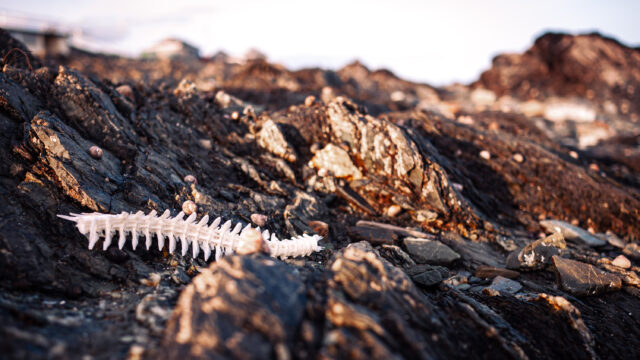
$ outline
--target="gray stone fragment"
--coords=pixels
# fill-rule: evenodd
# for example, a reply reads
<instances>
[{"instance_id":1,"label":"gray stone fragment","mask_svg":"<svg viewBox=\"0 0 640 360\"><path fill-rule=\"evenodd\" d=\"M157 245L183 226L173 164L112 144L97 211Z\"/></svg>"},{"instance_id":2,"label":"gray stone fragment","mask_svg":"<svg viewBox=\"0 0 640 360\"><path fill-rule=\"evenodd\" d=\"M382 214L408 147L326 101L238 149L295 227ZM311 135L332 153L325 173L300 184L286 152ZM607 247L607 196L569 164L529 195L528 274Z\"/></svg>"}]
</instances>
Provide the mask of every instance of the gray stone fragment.
<instances>
[{"instance_id":1,"label":"gray stone fragment","mask_svg":"<svg viewBox=\"0 0 640 360\"><path fill-rule=\"evenodd\" d=\"M446 267L426 265L416 265L411 267L407 269L407 273L412 279L416 283L423 286L427 287L439 284L442 281L449 276L449 271Z\"/></svg>"},{"instance_id":2,"label":"gray stone fragment","mask_svg":"<svg viewBox=\"0 0 640 360\"><path fill-rule=\"evenodd\" d=\"M522 286L519 282L500 276L496 276L488 288L499 292L502 294L514 294L520 290Z\"/></svg>"},{"instance_id":3,"label":"gray stone fragment","mask_svg":"<svg viewBox=\"0 0 640 360\"><path fill-rule=\"evenodd\" d=\"M606 292L619 290L622 286L621 279L616 275L604 271L595 267L595 266L578 261L562 258L554 255L553 260L556 271L558 284L566 291L576 296L583 296L594 295Z\"/></svg>"},{"instance_id":4,"label":"gray stone fragment","mask_svg":"<svg viewBox=\"0 0 640 360\"><path fill-rule=\"evenodd\" d=\"M447 265L461 258L460 255L447 246L438 241L411 237L404 238L404 245L407 251L417 263L423 263L443 265Z\"/></svg>"},{"instance_id":5,"label":"gray stone fragment","mask_svg":"<svg viewBox=\"0 0 640 360\"><path fill-rule=\"evenodd\" d=\"M587 231L579 227L575 226L563 221L555 220L544 220L539 223L547 232L558 232L562 234L566 240L587 245L594 247L603 246L607 244L607 242L591 234Z\"/></svg>"}]
</instances>

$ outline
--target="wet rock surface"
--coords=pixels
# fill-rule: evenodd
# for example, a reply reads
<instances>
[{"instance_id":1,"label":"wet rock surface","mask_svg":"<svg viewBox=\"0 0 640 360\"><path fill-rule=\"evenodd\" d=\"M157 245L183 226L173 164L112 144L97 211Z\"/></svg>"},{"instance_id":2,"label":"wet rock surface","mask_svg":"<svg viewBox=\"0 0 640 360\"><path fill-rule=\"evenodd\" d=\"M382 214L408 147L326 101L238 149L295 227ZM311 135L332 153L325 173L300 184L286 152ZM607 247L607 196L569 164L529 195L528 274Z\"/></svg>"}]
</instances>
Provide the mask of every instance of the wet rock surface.
<instances>
[{"instance_id":1,"label":"wet rock surface","mask_svg":"<svg viewBox=\"0 0 640 360\"><path fill-rule=\"evenodd\" d=\"M637 242L640 237L640 183L638 159L638 51L597 35L549 35L542 36L526 54L501 56L477 83L439 88L408 82L388 72L354 63L336 71L313 69L291 71L262 59L232 64L219 59L146 61L98 55L74 50L66 60L8 56L0 75L0 348L8 358L363 358L640 358L640 285ZM88 249L86 238L56 214L92 212L114 213L171 209L173 216L184 207L203 215L260 225L283 237L315 232L324 235L323 250L303 258L280 260L261 255L228 257L212 263L153 249ZM557 235L543 236L550 218L583 232L565 242ZM0 30L0 55L22 46Z\"/></svg>"}]
</instances>

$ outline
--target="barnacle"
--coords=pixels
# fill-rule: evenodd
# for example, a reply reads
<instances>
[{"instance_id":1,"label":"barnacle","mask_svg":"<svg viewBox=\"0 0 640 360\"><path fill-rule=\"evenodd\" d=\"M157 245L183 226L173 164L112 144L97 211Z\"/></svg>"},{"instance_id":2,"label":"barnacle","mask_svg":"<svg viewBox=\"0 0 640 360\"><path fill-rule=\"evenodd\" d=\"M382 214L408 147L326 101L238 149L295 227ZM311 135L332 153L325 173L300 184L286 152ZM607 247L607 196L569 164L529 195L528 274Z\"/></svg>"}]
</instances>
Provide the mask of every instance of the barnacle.
<instances>
[{"instance_id":1,"label":"barnacle","mask_svg":"<svg viewBox=\"0 0 640 360\"><path fill-rule=\"evenodd\" d=\"M273 257L278 257L282 258L300 256L305 256L322 249L318 244L322 237L315 235L304 235L285 240L281 240L266 230L260 234L260 228L253 228L250 224L244 227L239 223L232 228L232 224L230 220L220 225L221 217L217 218L208 226L209 216L205 215L198 223L194 212L184 220L185 213L181 212L171 219L169 209L159 216L155 210L146 215L141 211L134 213L123 212L119 214L88 213L64 215L58 215L58 217L75 222L79 232L88 237L89 241L89 250L93 248L100 238L104 236L103 251L110 246L114 233L119 232L118 246L121 250L127 241L127 234L131 234L131 241L132 247L135 251L140 236L144 236L147 250L152 246L152 234L156 235L158 247L161 251L165 244L165 238L169 239L169 252L173 252L176 248L176 238L181 241L182 256L186 255L188 248L192 246L192 255L195 259L202 249L206 261L214 250L216 260L224 255L233 253L246 254L264 249Z\"/></svg>"}]
</instances>

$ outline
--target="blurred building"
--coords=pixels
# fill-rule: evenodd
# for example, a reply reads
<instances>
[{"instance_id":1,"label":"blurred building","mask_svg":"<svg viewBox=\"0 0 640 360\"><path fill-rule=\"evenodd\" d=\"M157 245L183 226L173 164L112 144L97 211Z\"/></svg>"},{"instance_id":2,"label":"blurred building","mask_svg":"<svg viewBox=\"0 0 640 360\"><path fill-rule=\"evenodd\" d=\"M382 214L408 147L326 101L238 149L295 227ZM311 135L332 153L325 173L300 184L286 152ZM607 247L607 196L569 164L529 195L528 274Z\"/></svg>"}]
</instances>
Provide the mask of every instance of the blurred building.
<instances>
[{"instance_id":1,"label":"blurred building","mask_svg":"<svg viewBox=\"0 0 640 360\"><path fill-rule=\"evenodd\" d=\"M27 28L5 28L11 35L11 36L20 41L35 55L40 57L49 56L65 56L69 54L70 48L68 41L68 35L52 30L41 31Z\"/></svg>"},{"instance_id":2,"label":"blurred building","mask_svg":"<svg viewBox=\"0 0 640 360\"><path fill-rule=\"evenodd\" d=\"M143 52L142 57L147 58L169 59L180 58L199 58L200 54L199 49L181 40L173 38L167 38L148 49Z\"/></svg>"}]
</instances>

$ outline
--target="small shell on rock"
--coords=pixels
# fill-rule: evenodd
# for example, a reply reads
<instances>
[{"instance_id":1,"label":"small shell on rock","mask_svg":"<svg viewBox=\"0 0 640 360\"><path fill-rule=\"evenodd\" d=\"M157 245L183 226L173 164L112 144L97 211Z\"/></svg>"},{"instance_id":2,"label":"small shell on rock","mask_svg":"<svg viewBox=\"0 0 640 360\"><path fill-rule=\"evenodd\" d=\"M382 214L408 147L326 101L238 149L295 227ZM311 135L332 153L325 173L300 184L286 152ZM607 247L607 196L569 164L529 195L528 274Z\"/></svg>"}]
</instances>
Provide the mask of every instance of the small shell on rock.
<instances>
[{"instance_id":1,"label":"small shell on rock","mask_svg":"<svg viewBox=\"0 0 640 360\"><path fill-rule=\"evenodd\" d=\"M482 150L479 154L480 157L484 159L489 160L491 157L490 151Z\"/></svg>"},{"instance_id":2,"label":"small shell on rock","mask_svg":"<svg viewBox=\"0 0 640 360\"><path fill-rule=\"evenodd\" d=\"M187 215L191 215L193 213L197 211L197 206L193 201L189 200L187 200L182 204L182 208L183 212Z\"/></svg>"},{"instance_id":3,"label":"small shell on rock","mask_svg":"<svg viewBox=\"0 0 640 360\"><path fill-rule=\"evenodd\" d=\"M389 206L387 210L387 216L391 217L395 217L397 215L402 211L402 207L398 205L394 204L394 205Z\"/></svg>"},{"instance_id":4,"label":"small shell on rock","mask_svg":"<svg viewBox=\"0 0 640 360\"><path fill-rule=\"evenodd\" d=\"M266 224L268 219L266 218L268 217L262 214L255 213L250 216L252 222L256 225L260 227L264 227Z\"/></svg>"},{"instance_id":5,"label":"small shell on rock","mask_svg":"<svg viewBox=\"0 0 640 360\"><path fill-rule=\"evenodd\" d=\"M304 102L305 106L309 107L313 105L314 104L316 99L315 96L311 95L306 97Z\"/></svg>"},{"instance_id":6,"label":"small shell on rock","mask_svg":"<svg viewBox=\"0 0 640 360\"><path fill-rule=\"evenodd\" d=\"M323 146L319 143L313 143L310 148L310 152L313 154L314 154L319 151L322 147Z\"/></svg>"},{"instance_id":7,"label":"small shell on rock","mask_svg":"<svg viewBox=\"0 0 640 360\"><path fill-rule=\"evenodd\" d=\"M194 175L189 174L185 176L183 180L187 183L197 184L197 180Z\"/></svg>"},{"instance_id":8,"label":"small shell on rock","mask_svg":"<svg viewBox=\"0 0 640 360\"><path fill-rule=\"evenodd\" d=\"M133 90L131 86L127 84L124 84L117 87L116 90L118 92L132 102L135 102L135 96L133 92Z\"/></svg>"},{"instance_id":9,"label":"small shell on rock","mask_svg":"<svg viewBox=\"0 0 640 360\"><path fill-rule=\"evenodd\" d=\"M519 153L515 153L513 156L514 161L516 161L518 163L523 163L524 161L524 157L523 155Z\"/></svg>"},{"instance_id":10,"label":"small shell on rock","mask_svg":"<svg viewBox=\"0 0 640 360\"><path fill-rule=\"evenodd\" d=\"M103 155L103 151L100 147L96 146L92 146L89 151L90 155L95 159L101 159L102 155Z\"/></svg>"}]
</instances>

